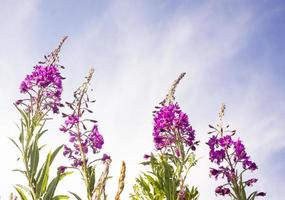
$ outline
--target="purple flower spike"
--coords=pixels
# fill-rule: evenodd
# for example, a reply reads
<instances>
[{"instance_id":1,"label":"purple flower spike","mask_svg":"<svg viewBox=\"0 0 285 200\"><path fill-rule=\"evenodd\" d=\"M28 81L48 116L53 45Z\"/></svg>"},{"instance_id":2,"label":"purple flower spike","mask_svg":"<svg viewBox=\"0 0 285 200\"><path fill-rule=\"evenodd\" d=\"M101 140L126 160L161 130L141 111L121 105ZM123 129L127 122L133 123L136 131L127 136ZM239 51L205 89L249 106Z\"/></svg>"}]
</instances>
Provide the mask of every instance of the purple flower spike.
<instances>
[{"instance_id":1,"label":"purple flower spike","mask_svg":"<svg viewBox=\"0 0 285 200\"><path fill-rule=\"evenodd\" d=\"M40 101L42 104L42 109L50 109L55 113L59 113L59 107L63 106L62 105L60 101L61 101L62 87L62 80L63 78L60 73L57 67L55 66L36 66L35 65L34 70L31 74L27 75L20 85L20 92L23 93L28 93L32 95L38 92L38 96L32 96L32 104L36 103L36 101ZM24 100L19 100L15 103L18 105L21 104Z\"/></svg>"},{"instance_id":2,"label":"purple flower spike","mask_svg":"<svg viewBox=\"0 0 285 200\"><path fill-rule=\"evenodd\" d=\"M71 109L70 114L63 113L62 115L65 120L63 125L61 126L60 131L64 132L69 134L69 145L65 145L63 155L71 160L73 167L82 167L83 170L85 170L88 164L98 160L105 159L110 159L110 155L104 154L103 158L93 160L90 158L92 154L98 154L102 148L104 144L104 139L99 130L96 119L85 118L86 111L92 114L89 104L96 102L90 100L88 96L88 87L94 71L92 68L86 78L86 80L74 93L74 100L70 103L66 102L67 107Z\"/></svg>"},{"instance_id":3,"label":"purple flower spike","mask_svg":"<svg viewBox=\"0 0 285 200\"><path fill-rule=\"evenodd\" d=\"M210 176L215 178L217 180L218 178L222 179L226 179L226 183L222 186L217 187L215 191L217 195L223 195L221 196L229 195L236 200L241 199L241 197L246 195L245 188L251 186L259 180L255 178L252 178L246 181L243 181L243 176L245 172L249 170L252 171L256 170L258 168L255 162L252 161L246 151L245 147L243 143L239 138L235 139L233 136L237 131L228 130L229 126L223 127L222 117L224 116L225 106L223 105L219 114L220 122L216 127L209 125L209 127L213 130L208 133L212 135L206 144L209 146L209 160L218 166L214 168L210 168ZM266 193L261 192L260 195L253 194L252 192L250 196L261 196ZM230 186L229 188L225 188L224 186ZM242 188L237 190L236 188Z\"/></svg>"},{"instance_id":4,"label":"purple flower spike","mask_svg":"<svg viewBox=\"0 0 285 200\"><path fill-rule=\"evenodd\" d=\"M102 135L100 134L98 130L98 127L95 123L90 134L89 135L89 139L92 144L91 148L93 149L93 152L97 152L98 150L102 149L103 143L104 145L104 140Z\"/></svg>"},{"instance_id":5,"label":"purple flower spike","mask_svg":"<svg viewBox=\"0 0 285 200\"><path fill-rule=\"evenodd\" d=\"M154 117L154 123L153 134L155 146L158 150L162 149L166 149L172 145L176 145L180 141L185 145L189 147L193 147L195 138L195 132L192 127L189 123L188 116L182 111L177 103L175 104L165 105L155 112Z\"/></svg>"}]
</instances>

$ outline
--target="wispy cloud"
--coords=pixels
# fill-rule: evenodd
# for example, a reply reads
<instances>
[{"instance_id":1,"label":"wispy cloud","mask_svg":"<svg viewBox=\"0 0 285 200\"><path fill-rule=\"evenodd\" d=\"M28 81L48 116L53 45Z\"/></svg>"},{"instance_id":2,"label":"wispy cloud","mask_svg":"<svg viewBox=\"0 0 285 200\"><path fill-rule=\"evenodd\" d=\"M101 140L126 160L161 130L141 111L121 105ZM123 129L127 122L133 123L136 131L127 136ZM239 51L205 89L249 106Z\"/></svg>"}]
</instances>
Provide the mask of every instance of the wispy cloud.
<instances>
[{"instance_id":1,"label":"wispy cloud","mask_svg":"<svg viewBox=\"0 0 285 200\"><path fill-rule=\"evenodd\" d=\"M282 101L285 95L281 93L281 86L276 84L274 68L270 66L273 62L270 57L261 57L253 52L252 43L255 33L264 31L262 20L258 18L262 4L255 6L243 3L213 2L205 2L197 4L182 2L178 4L168 1L148 1L136 3L129 1L120 2L116 1L104 4L90 4L90 7L80 7L84 13L79 20L74 19L74 28L71 22L74 18L68 13L63 13L59 23L53 18L49 21L47 13L60 11L52 3L47 11L39 2L25 4L27 10L19 12L13 22L18 24L17 29L13 27L0 35L4 42L10 32L27 31L26 28L30 23L31 27L23 36L19 34L14 36L19 43L15 43L11 48L21 50L4 54L6 58L18 57L16 64L31 63L30 59L36 59L35 54L40 56L42 52L35 52L30 45L37 45L37 51L44 43L44 53L52 46L49 42L59 38L52 35L32 33L39 28L43 28L43 24L49 24L50 33L71 35L70 39L64 49L62 62L67 66L65 73L67 77L65 95L69 96L81 81L90 66L95 67L96 74L93 82L95 89L94 95L97 100L95 117L99 120L100 128L105 137L105 151L112 155L113 161L111 172L114 177L110 182L108 189L113 197L121 160L127 160L127 184L122 198L127 199L133 183L139 172L138 167L144 153L152 151L153 147L151 134L152 130L152 109L164 96L169 86L179 73L186 71L187 75L177 90L177 99L183 109L189 113L193 126L197 131L197 137L202 141L198 153L201 158L199 165L193 172L190 184L198 184L202 199L215 199L213 190L216 183L208 178L207 148L204 144L207 138L207 123L216 121L216 114L221 102L225 102L228 106L226 119L234 128L238 128L240 137L244 140L253 158L259 165L260 188L267 190L269 199L277 200L280 195L272 192L281 193L282 182L278 182L275 187L268 187L273 178L267 175L267 160L273 157L283 166L282 158L273 155L271 151L278 152L284 149L283 122L285 107ZM9 100L16 98L16 81L12 79L9 88L1 87L1 91L14 91L10 99L2 102L8 113ZM8 155L10 166L0 168L2 177L15 162L12 161L15 156L12 147L2 144L11 151ZM23 69L18 72L15 64L5 61L5 65L13 66L12 72L18 77L23 76ZM1 118L1 122L7 122L17 118L14 113L7 118ZM78 189L78 184L69 185L69 180L61 190L69 188ZM54 126L53 132L47 142L59 137ZM0 70L6 73L12 73L1 64ZM0 192L7 193L8 187L3 185ZM261 51L266 55L266 48L274 49L270 44ZM263 12L263 17L270 16L275 14ZM2 86L6 82L2 74L1 79ZM2 15L7 18L9 14L6 10ZM246 58L247 53L252 55L252 60ZM2 130L13 130L12 125ZM72 1L69 9L74 9L71 5L75 5ZM34 12L38 18L33 20ZM6 3L10 10L11 4ZM93 14L93 10L99 11ZM65 22L69 25L64 27ZM6 137L8 133L1 136Z\"/></svg>"},{"instance_id":2,"label":"wispy cloud","mask_svg":"<svg viewBox=\"0 0 285 200\"><path fill-rule=\"evenodd\" d=\"M15 110L13 110L12 102L16 99L18 85L20 77L23 78L23 73L27 73L27 66L32 65L33 53L33 46L36 48L33 38L35 29L34 29L37 22L34 17L36 13L36 7L37 3L34 1L13 1L1 1L0 12L0 26L1 24L0 41L0 89L1 93L0 104L1 115L0 120L1 133L0 136L0 147L1 145L0 155L2 162L0 169L0 175L3 179L0 183L0 196L4 199L8 198L9 193L13 190L12 184L15 184L15 180L17 179L19 174L12 173L12 169L15 169L17 162L16 163L17 156L14 148L9 142L8 137L14 137L13 133L17 130L14 123L17 119Z\"/></svg>"}]
</instances>

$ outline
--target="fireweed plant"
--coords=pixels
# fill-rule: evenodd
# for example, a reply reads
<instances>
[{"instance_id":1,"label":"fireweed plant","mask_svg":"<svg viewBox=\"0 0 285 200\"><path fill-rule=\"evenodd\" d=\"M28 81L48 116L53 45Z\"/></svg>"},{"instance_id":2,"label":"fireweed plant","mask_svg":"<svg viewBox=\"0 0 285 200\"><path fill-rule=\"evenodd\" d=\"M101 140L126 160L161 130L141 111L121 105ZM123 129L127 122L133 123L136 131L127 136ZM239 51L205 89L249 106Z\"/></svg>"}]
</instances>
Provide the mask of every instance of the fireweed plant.
<instances>
[{"instance_id":1,"label":"fireweed plant","mask_svg":"<svg viewBox=\"0 0 285 200\"><path fill-rule=\"evenodd\" d=\"M130 196L133 200L145 199L146 200L196 200L199 195L196 187L189 188L188 181L189 176L188 175L189 171L197 162L194 152L199 142L195 140L195 131L189 123L188 115L182 111L174 97L175 90L181 79L185 76L183 72L173 84L167 96L154 111L154 117L153 138L155 147L155 151L149 155L145 155L144 157L147 161L141 163L150 167L150 171L144 172L136 179L136 183L133 187L134 191Z\"/></svg>"},{"instance_id":2,"label":"fireweed plant","mask_svg":"<svg viewBox=\"0 0 285 200\"><path fill-rule=\"evenodd\" d=\"M103 136L100 134L97 121L89 116L94 112L90 109L90 105L96 101L94 100L90 100L88 95L90 83L95 69L91 69L86 77L85 81L74 93L74 101L65 103L70 110L69 114L62 113L65 120L64 125L61 126L60 131L69 135L69 143L64 145L64 150L63 155L71 161L71 166L63 166L59 167L59 171L64 172L66 168L78 170L80 173L85 184L86 192L86 196L88 200L92 200L107 199L107 195L105 191L105 186L109 176L108 176L111 159L109 155L105 154L98 158L94 158L94 155L98 155L103 146L104 142ZM125 168L125 163L123 162L118 192L116 198L118 200L124 187ZM98 181L95 178L95 173L96 165L101 163L103 162L105 166ZM75 192L69 192L77 199L81 199Z\"/></svg>"},{"instance_id":3,"label":"fireweed plant","mask_svg":"<svg viewBox=\"0 0 285 200\"><path fill-rule=\"evenodd\" d=\"M32 199L36 200L40 199L44 200L57 199L61 199L65 197L64 195L54 196L56 188L60 180L65 177L69 173L58 173L57 176L50 181L49 176L50 168L57 154L63 146L58 147L55 151L49 153L40 168L39 166L40 156L42 155L41 151L45 145L40 145L38 140L48 131L45 128L46 121L52 119L50 115L59 113L59 108L62 107L61 101L62 87L62 78L60 70L64 67L58 64L59 60L59 53L63 44L67 37L64 37L57 48L52 53L45 57L45 61L41 62L36 66L33 69L32 73L27 75L20 85L20 92L24 94L25 98L17 100L14 104L21 116L19 130L21 131L17 140L10 138L20 152L20 159L23 164L21 168L13 170L23 174L28 182L28 185L17 184L15 188L22 200Z\"/></svg>"},{"instance_id":4,"label":"fireweed plant","mask_svg":"<svg viewBox=\"0 0 285 200\"><path fill-rule=\"evenodd\" d=\"M226 196L230 196L233 200L253 200L259 196L265 196L267 193L255 191L249 194L246 193L246 187L250 187L257 182L257 178L251 178L247 180L244 180L244 176L245 172L252 172L257 170L257 166L250 158L245 149L245 147L240 139L233 139L236 132L235 130L229 130L229 125L225 126L223 124L223 119L226 105L222 104L221 109L219 113L219 122L216 127L209 125L209 127L213 130L208 133L212 135L207 143L210 150L209 154L209 158L211 162L216 164L216 168L210 168L210 176L215 178L217 180L218 178L225 179L225 184L218 186L215 190L216 195Z\"/></svg>"}]
</instances>

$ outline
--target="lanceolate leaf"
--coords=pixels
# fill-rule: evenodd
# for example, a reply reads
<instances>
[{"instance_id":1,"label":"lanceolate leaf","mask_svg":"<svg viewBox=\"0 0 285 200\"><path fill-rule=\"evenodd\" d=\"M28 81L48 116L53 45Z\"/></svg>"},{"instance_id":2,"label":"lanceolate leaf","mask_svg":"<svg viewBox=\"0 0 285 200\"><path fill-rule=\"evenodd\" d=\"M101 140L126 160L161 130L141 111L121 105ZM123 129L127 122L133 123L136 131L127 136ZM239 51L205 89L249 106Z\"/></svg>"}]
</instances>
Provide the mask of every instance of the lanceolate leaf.
<instances>
[{"instance_id":1,"label":"lanceolate leaf","mask_svg":"<svg viewBox=\"0 0 285 200\"><path fill-rule=\"evenodd\" d=\"M15 169L11 171L19 172L25 175L26 172L23 170L18 169Z\"/></svg>"},{"instance_id":2,"label":"lanceolate leaf","mask_svg":"<svg viewBox=\"0 0 285 200\"><path fill-rule=\"evenodd\" d=\"M26 113L19 108L16 104L14 104L18 111L19 111L23 118L25 123L24 122L25 126L27 126L29 125L29 119Z\"/></svg>"},{"instance_id":3,"label":"lanceolate leaf","mask_svg":"<svg viewBox=\"0 0 285 200\"><path fill-rule=\"evenodd\" d=\"M60 180L61 180L66 176L71 174L73 172L65 172L67 173L63 173L59 175L52 180L48 186L48 187L44 196L43 200L49 200L53 198L56 188Z\"/></svg>"},{"instance_id":4,"label":"lanceolate leaf","mask_svg":"<svg viewBox=\"0 0 285 200\"><path fill-rule=\"evenodd\" d=\"M20 188L16 186L15 188L18 193L20 196L21 200L28 200L27 196L25 194Z\"/></svg>"},{"instance_id":5,"label":"lanceolate leaf","mask_svg":"<svg viewBox=\"0 0 285 200\"><path fill-rule=\"evenodd\" d=\"M51 154L50 165L51 165L54 160L56 156L63 146L62 144L61 146L60 146Z\"/></svg>"},{"instance_id":6,"label":"lanceolate leaf","mask_svg":"<svg viewBox=\"0 0 285 200\"><path fill-rule=\"evenodd\" d=\"M43 199L46 200L50 200L54 195L54 193L60 178L58 175L57 177L52 180L48 187Z\"/></svg>"},{"instance_id":7,"label":"lanceolate leaf","mask_svg":"<svg viewBox=\"0 0 285 200\"><path fill-rule=\"evenodd\" d=\"M249 197L248 196L247 200L254 200L257 193L256 191L252 193L251 193Z\"/></svg>"},{"instance_id":8,"label":"lanceolate leaf","mask_svg":"<svg viewBox=\"0 0 285 200\"><path fill-rule=\"evenodd\" d=\"M245 200L246 200L246 194L244 185L242 179L242 175L240 178L240 184L239 182L240 186L240 194L242 199Z\"/></svg>"},{"instance_id":9,"label":"lanceolate leaf","mask_svg":"<svg viewBox=\"0 0 285 200\"><path fill-rule=\"evenodd\" d=\"M35 173L36 174L39 161L39 149L37 144L37 140L35 141L34 142L31 148L31 152L30 156L31 156L29 160L30 160L30 173L31 177L34 177Z\"/></svg>"},{"instance_id":10,"label":"lanceolate leaf","mask_svg":"<svg viewBox=\"0 0 285 200\"><path fill-rule=\"evenodd\" d=\"M22 152L21 148L19 146L15 141L15 140L9 137L9 138L16 147L17 147L20 152Z\"/></svg>"},{"instance_id":11,"label":"lanceolate leaf","mask_svg":"<svg viewBox=\"0 0 285 200\"><path fill-rule=\"evenodd\" d=\"M70 192L68 193L70 193L78 200L82 200L76 193Z\"/></svg>"},{"instance_id":12,"label":"lanceolate leaf","mask_svg":"<svg viewBox=\"0 0 285 200\"><path fill-rule=\"evenodd\" d=\"M37 197L39 194L39 196L45 192L48 180L49 167L50 167L53 161L58 153L62 147L62 145L58 147L53 153L49 153L47 157L46 161L43 165L38 173L36 178L37 184Z\"/></svg>"},{"instance_id":13,"label":"lanceolate leaf","mask_svg":"<svg viewBox=\"0 0 285 200\"><path fill-rule=\"evenodd\" d=\"M24 125L22 119L21 121L21 130L19 138L20 143L23 145L24 145Z\"/></svg>"},{"instance_id":14,"label":"lanceolate leaf","mask_svg":"<svg viewBox=\"0 0 285 200\"><path fill-rule=\"evenodd\" d=\"M51 159L51 153L49 153L45 162L43 166L38 175L38 177L36 181L37 181L36 194L37 197L40 197L46 190L49 174L49 170Z\"/></svg>"},{"instance_id":15,"label":"lanceolate leaf","mask_svg":"<svg viewBox=\"0 0 285 200\"><path fill-rule=\"evenodd\" d=\"M24 191L29 194L31 194L31 192L30 188L27 187L23 185L19 184L16 185L16 186Z\"/></svg>"},{"instance_id":16,"label":"lanceolate leaf","mask_svg":"<svg viewBox=\"0 0 285 200\"><path fill-rule=\"evenodd\" d=\"M52 200L69 200L69 196L65 195L58 195L54 197L53 196Z\"/></svg>"},{"instance_id":17,"label":"lanceolate leaf","mask_svg":"<svg viewBox=\"0 0 285 200\"><path fill-rule=\"evenodd\" d=\"M91 166L89 167L88 168L88 172L89 170L88 174L90 175L90 181L89 186L90 186L89 190L91 191L89 191L90 193L94 190L95 182L95 169Z\"/></svg>"}]
</instances>

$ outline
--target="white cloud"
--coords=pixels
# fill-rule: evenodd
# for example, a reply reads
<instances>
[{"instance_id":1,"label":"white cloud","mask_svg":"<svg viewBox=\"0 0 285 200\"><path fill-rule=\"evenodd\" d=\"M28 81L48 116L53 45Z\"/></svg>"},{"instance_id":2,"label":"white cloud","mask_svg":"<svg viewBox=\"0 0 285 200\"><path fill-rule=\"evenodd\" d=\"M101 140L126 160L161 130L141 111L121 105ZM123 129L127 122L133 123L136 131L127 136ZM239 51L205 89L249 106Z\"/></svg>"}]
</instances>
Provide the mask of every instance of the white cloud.
<instances>
[{"instance_id":1,"label":"white cloud","mask_svg":"<svg viewBox=\"0 0 285 200\"><path fill-rule=\"evenodd\" d=\"M1 93L0 106L1 113L0 122L1 131L0 138L0 143L1 149L0 154L1 160L0 174L1 178L0 187L0 194L1 198L6 199L8 198L9 194L13 189L12 184L16 184L16 180L20 180L19 175L11 171L16 168L17 163L16 161L17 157L14 146L9 142L8 137L12 137L16 136L17 129L15 123L18 118L12 104L12 102L16 100L19 81L19 77L23 78L23 72L26 72L25 67L31 64L32 55L33 37L34 25L36 21L34 17L36 13L36 1L13 1L1 1L0 12L0 22L1 26L0 39L0 83L1 87L0 89Z\"/></svg>"},{"instance_id":2,"label":"white cloud","mask_svg":"<svg viewBox=\"0 0 285 200\"><path fill-rule=\"evenodd\" d=\"M177 99L182 107L190 116L193 126L197 131L197 136L201 141L201 145L197 153L202 157L198 167L192 171L191 183L198 185L201 193L201 199L216 199L213 192L216 182L208 178L207 148L204 144L207 138L207 123L216 121L216 114L221 102L225 101L229 106L227 113L228 121L241 131L240 135L245 142L253 158L258 161L260 168L260 188L270 190L265 184L271 180L262 169L271 153L271 145L276 152L285 145L281 134L284 127L281 122L280 115L284 113L284 106L273 97L269 99L279 104L279 110L275 107L264 115L262 108L269 104L267 95L274 94L270 80L265 79L265 74L259 74L249 70L249 74L245 78L248 84L239 84L226 78L228 76L235 77L233 73L239 74L239 61L238 52L248 43L248 37L254 29L256 15L254 8L239 6L235 9L222 4L207 3L187 9L182 6L173 5L173 14L167 13L167 19L163 15L154 17L145 12L149 5L135 5L128 2L124 4L113 2L101 15L90 19L78 34L72 34L64 49L62 62L66 66L65 97L68 97L81 81L90 66L95 66L95 78L93 82L95 89L94 95L97 100L95 107L95 116L99 121L99 126L105 137L105 150L112 155L113 161L110 174L114 176L108 187L112 198L116 189L121 160L126 160L127 168L126 188L121 199L127 199L133 183L141 168L138 164L141 160L143 155L153 149L151 134L152 130L152 121L151 112L153 108L165 95L171 83L180 72L186 71L187 75L177 89ZM0 33L1 38L7 38L10 32L26 30L26 25L32 23L32 30L36 30L37 20L32 19L37 3L26 5L28 11L19 13L14 23L18 23L18 29L14 30L13 26L5 33ZM28 33L25 37L30 38L31 42L23 41L21 35L14 36L20 43L11 47L28 48L16 53L18 57L16 64L32 63L24 56L31 57L29 52L32 47L24 47L28 44L35 43ZM9 150L7 157L10 164L5 167L1 166L1 178L15 163L15 154L11 145L2 144ZM82 194L79 183L79 176L69 179L61 187L63 191L70 187ZM47 139L48 143L57 138L59 143L65 140L57 135L55 126ZM17 119L15 113L10 113L5 119L1 118L2 126ZM12 97L2 103L6 112L11 109L9 101L16 98L16 93L12 92ZM0 189L1 194L7 193L8 187L6 183ZM11 83L10 89L0 88L6 91L16 90L15 83ZM16 72L16 65L6 61L5 65L14 66L12 72ZM264 90L272 92L261 92L259 88L268 85ZM2 64L0 70L9 73ZM11 183L17 182L14 174ZM273 194L269 194L271 199L277 199ZM11 51L7 56L12 59L13 55ZM16 77L23 77L22 70ZM10 125L7 130L15 130ZM0 136L5 138L9 133ZM71 179L75 182L69 185ZM5 12L4 17L10 13Z\"/></svg>"}]
</instances>

